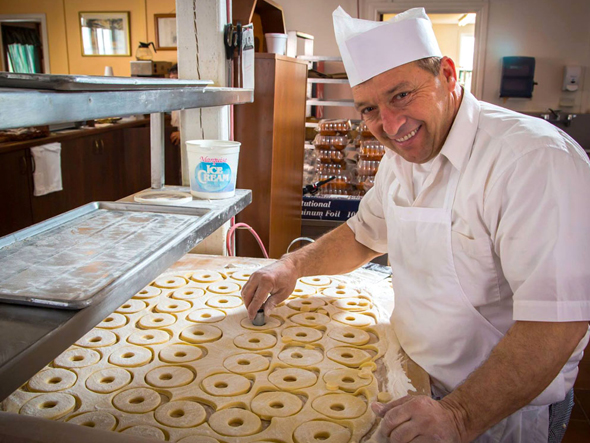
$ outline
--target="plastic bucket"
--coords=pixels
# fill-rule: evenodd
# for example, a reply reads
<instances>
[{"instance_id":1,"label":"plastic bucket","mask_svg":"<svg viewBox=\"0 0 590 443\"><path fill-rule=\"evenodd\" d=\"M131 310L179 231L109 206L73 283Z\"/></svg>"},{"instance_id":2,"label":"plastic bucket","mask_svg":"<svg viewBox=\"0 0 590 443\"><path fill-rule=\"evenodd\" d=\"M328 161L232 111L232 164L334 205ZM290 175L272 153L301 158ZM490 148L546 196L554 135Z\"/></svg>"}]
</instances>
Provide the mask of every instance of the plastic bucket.
<instances>
[{"instance_id":1,"label":"plastic bucket","mask_svg":"<svg viewBox=\"0 0 590 443\"><path fill-rule=\"evenodd\" d=\"M267 48L267 52L281 55L285 55L287 43L287 38L288 38L287 34L277 33L266 33L265 36Z\"/></svg>"},{"instance_id":2,"label":"plastic bucket","mask_svg":"<svg viewBox=\"0 0 590 443\"><path fill-rule=\"evenodd\" d=\"M240 142L217 140L194 140L186 142L190 181L191 194L197 198L216 199L232 198L235 194L240 146Z\"/></svg>"}]
</instances>

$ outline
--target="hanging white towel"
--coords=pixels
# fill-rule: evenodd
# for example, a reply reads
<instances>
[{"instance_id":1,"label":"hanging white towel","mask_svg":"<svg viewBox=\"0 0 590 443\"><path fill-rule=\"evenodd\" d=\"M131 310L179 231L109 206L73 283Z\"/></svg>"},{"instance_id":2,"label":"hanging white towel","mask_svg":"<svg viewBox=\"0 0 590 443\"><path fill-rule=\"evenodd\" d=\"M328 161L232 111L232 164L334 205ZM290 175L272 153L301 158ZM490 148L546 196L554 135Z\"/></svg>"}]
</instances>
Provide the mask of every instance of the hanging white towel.
<instances>
[{"instance_id":1,"label":"hanging white towel","mask_svg":"<svg viewBox=\"0 0 590 443\"><path fill-rule=\"evenodd\" d=\"M31 154L33 158L34 164L33 181L34 179L34 196L41 196L50 193L62 190L61 157L61 143L51 143L31 148Z\"/></svg>"}]
</instances>

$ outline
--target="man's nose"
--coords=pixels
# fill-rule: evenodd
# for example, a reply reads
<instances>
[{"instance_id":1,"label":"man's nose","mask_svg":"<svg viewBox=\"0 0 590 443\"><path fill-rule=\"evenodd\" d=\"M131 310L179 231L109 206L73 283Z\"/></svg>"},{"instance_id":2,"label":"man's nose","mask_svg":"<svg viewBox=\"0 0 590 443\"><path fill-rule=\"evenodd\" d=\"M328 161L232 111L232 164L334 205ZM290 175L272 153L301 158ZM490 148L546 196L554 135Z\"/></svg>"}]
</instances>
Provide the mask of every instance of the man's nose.
<instances>
[{"instance_id":1,"label":"man's nose","mask_svg":"<svg viewBox=\"0 0 590 443\"><path fill-rule=\"evenodd\" d=\"M383 129L384 132L391 138L397 135L399 130L405 122L405 118L398 111L387 108L385 108L380 111Z\"/></svg>"}]
</instances>

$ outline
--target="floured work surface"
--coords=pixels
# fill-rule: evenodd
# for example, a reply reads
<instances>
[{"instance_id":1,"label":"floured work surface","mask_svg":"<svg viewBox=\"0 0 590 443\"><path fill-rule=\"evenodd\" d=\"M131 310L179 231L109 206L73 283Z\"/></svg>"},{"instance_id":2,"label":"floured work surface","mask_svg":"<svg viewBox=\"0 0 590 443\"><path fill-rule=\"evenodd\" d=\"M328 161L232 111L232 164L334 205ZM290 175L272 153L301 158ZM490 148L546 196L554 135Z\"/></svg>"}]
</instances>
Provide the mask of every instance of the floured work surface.
<instances>
[{"instance_id":1,"label":"floured work surface","mask_svg":"<svg viewBox=\"0 0 590 443\"><path fill-rule=\"evenodd\" d=\"M379 299L390 300L392 295L388 281L374 287L373 295L365 288L360 291L343 276L303 278L291 297L275 310L264 327L254 327L248 319L239 292L252 271L244 268L186 271L163 275L123 305L2 403L3 410L169 441L188 443L193 442L352 442L369 441L376 428L376 421L369 405L374 401L400 397L412 388L400 365L397 342L389 337L389 326Z\"/></svg>"},{"instance_id":2,"label":"floured work surface","mask_svg":"<svg viewBox=\"0 0 590 443\"><path fill-rule=\"evenodd\" d=\"M0 301L70 308L78 308L86 306L94 295L166 245L180 232L195 224L201 216L169 213L141 212L141 210L125 210L126 206L115 203L93 203L70 213L74 218L60 217L64 222L52 228L15 242L0 249Z\"/></svg>"}]
</instances>

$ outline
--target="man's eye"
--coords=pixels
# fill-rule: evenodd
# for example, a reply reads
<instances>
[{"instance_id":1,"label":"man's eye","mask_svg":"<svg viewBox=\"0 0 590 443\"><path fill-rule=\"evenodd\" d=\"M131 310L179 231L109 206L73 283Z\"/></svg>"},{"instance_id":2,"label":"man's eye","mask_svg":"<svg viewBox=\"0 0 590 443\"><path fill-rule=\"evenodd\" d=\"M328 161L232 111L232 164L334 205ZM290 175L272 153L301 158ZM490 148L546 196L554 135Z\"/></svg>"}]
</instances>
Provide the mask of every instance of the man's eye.
<instances>
[{"instance_id":1,"label":"man's eye","mask_svg":"<svg viewBox=\"0 0 590 443\"><path fill-rule=\"evenodd\" d=\"M395 97L397 100L401 100L404 99L409 96L409 92L403 92L401 93L396 95Z\"/></svg>"},{"instance_id":2,"label":"man's eye","mask_svg":"<svg viewBox=\"0 0 590 443\"><path fill-rule=\"evenodd\" d=\"M373 111L376 108L372 107L366 107L361 110L361 113L362 115L366 115Z\"/></svg>"}]
</instances>

